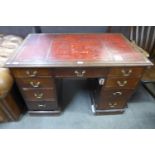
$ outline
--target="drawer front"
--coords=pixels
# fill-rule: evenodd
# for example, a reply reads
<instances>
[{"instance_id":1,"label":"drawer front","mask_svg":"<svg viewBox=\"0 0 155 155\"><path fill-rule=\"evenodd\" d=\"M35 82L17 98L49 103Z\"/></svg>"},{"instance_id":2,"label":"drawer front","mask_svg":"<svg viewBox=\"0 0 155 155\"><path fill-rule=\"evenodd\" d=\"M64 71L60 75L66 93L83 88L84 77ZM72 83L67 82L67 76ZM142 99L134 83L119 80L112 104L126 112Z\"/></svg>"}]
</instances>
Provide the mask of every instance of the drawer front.
<instances>
[{"instance_id":1,"label":"drawer front","mask_svg":"<svg viewBox=\"0 0 155 155\"><path fill-rule=\"evenodd\" d=\"M29 110L46 111L45 110L47 111L54 110L57 108L58 108L57 102L55 101L43 101L45 102L40 101L36 102L37 101L27 101L26 103Z\"/></svg>"},{"instance_id":2,"label":"drawer front","mask_svg":"<svg viewBox=\"0 0 155 155\"><path fill-rule=\"evenodd\" d=\"M98 102L100 103L96 104L96 109L106 110L115 109L121 109L125 108L126 104L126 102L124 101L106 101L108 102L104 101L102 102Z\"/></svg>"},{"instance_id":3,"label":"drawer front","mask_svg":"<svg viewBox=\"0 0 155 155\"><path fill-rule=\"evenodd\" d=\"M56 101L56 95L55 90L51 88L52 89L32 89L24 88L22 92L24 96L25 100L30 101Z\"/></svg>"},{"instance_id":4,"label":"drawer front","mask_svg":"<svg viewBox=\"0 0 155 155\"><path fill-rule=\"evenodd\" d=\"M116 102L121 101L127 101L133 93L134 92L133 90L119 89L105 89L101 91L100 95L100 99L106 101L106 102L109 101L113 102L114 101L118 101Z\"/></svg>"},{"instance_id":5,"label":"drawer front","mask_svg":"<svg viewBox=\"0 0 155 155\"><path fill-rule=\"evenodd\" d=\"M108 69L106 68L93 68L95 69L89 68L59 68L55 69L55 77L74 77L78 78L89 77L103 77L107 75L108 71Z\"/></svg>"},{"instance_id":6,"label":"drawer front","mask_svg":"<svg viewBox=\"0 0 155 155\"><path fill-rule=\"evenodd\" d=\"M142 67L119 67L115 68L116 67L112 68L109 70L109 72L108 76L111 76L109 77L113 76L117 76L130 77L136 76L140 77L142 74L144 70L144 68Z\"/></svg>"},{"instance_id":7,"label":"drawer front","mask_svg":"<svg viewBox=\"0 0 155 155\"><path fill-rule=\"evenodd\" d=\"M47 68L19 68L15 69L11 69L12 73L13 73L14 77L20 77L18 78L23 77L27 77L32 78L33 77L48 76L52 76L52 70L51 70Z\"/></svg>"},{"instance_id":8,"label":"drawer front","mask_svg":"<svg viewBox=\"0 0 155 155\"><path fill-rule=\"evenodd\" d=\"M16 82L17 82L19 86L20 84L20 87L25 88L54 88L55 84L54 79L50 78L40 78L36 77L38 78L16 78Z\"/></svg>"},{"instance_id":9,"label":"drawer front","mask_svg":"<svg viewBox=\"0 0 155 155\"><path fill-rule=\"evenodd\" d=\"M105 87L108 88L117 88L120 89L118 88L125 89L134 89L138 84L140 80L139 78L111 78L113 77L109 78L106 80Z\"/></svg>"}]
</instances>

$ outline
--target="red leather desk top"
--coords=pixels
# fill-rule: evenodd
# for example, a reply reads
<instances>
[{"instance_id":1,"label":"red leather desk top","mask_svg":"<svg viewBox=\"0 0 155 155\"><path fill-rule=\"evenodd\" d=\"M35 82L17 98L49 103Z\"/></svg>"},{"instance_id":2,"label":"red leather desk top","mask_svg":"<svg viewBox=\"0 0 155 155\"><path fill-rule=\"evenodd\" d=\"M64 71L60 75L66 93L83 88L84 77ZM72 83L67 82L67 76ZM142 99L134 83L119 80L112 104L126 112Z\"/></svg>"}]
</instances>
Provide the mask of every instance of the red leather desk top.
<instances>
[{"instance_id":1,"label":"red leather desk top","mask_svg":"<svg viewBox=\"0 0 155 155\"><path fill-rule=\"evenodd\" d=\"M7 67L63 67L86 66L125 66L123 65L130 66L144 66L151 65L151 62L140 53L123 35L119 34L98 34L93 34L29 34L21 46L16 53L6 64Z\"/></svg>"}]
</instances>

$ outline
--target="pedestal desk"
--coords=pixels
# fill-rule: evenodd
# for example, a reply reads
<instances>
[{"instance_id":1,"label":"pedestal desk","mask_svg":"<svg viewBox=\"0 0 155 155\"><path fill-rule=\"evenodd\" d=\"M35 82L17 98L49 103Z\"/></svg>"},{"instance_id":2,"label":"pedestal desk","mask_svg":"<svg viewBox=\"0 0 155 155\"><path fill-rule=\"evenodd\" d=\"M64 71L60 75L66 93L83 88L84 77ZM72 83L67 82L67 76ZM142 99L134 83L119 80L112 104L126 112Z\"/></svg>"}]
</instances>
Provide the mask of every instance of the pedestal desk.
<instances>
[{"instance_id":1,"label":"pedestal desk","mask_svg":"<svg viewBox=\"0 0 155 155\"><path fill-rule=\"evenodd\" d=\"M74 79L84 78L88 80L91 95L92 103L91 107L93 112L97 114L105 114L122 113L127 106L127 102L128 100L134 92L139 83L145 67L152 65L152 63L133 45L121 34L98 34L29 34L21 46L17 51L16 54L11 57L6 64L6 67L10 68L14 78L23 97L30 113L35 114L53 114L61 112L61 106L63 103L61 91L61 80L64 78L76 78ZM71 90L66 90L67 91L73 91Z\"/></svg>"}]
</instances>

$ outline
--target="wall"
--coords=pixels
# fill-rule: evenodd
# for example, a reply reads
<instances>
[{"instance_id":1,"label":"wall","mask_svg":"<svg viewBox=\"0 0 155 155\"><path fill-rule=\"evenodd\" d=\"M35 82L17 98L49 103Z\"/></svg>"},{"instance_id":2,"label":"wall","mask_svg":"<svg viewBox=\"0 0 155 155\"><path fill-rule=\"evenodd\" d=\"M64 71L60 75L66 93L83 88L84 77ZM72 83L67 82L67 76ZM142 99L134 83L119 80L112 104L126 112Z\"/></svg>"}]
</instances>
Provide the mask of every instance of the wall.
<instances>
[{"instance_id":1,"label":"wall","mask_svg":"<svg viewBox=\"0 0 155 155\"><path fill-rule=\"evenodd\" d=\"M35 30L39 32L48 33L104 33L109 31L108 26L43 26L39 27L29 26L0 26L0 33L9 34L19 35L23 37L25 37L27 34L35 32ZM120 27L112 27L111 32L121 32L121 31ZM127 29L124 29L124 31L125 33ZM121 28L123 28L122 26Z\"/></svg>"}]
</instances>

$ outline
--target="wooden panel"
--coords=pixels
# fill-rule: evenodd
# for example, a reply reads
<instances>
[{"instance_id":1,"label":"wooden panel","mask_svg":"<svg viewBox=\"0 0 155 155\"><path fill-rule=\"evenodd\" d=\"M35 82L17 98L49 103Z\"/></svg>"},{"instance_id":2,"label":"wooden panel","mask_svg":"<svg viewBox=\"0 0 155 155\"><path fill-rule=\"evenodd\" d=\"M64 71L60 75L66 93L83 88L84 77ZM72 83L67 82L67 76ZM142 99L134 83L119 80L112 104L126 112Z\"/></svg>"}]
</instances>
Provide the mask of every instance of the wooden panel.
<instances>
[{"instance_id":1,"label":"wooden panel","mask_svg":"<svg viewBox=\"0 0 155 155\"><path fill-rule=\"evenodd\" d=\"M55 77L105 77L107 75L108 69L106 68L92 68L94 69L90 68L59 68L55 69Z\"/></svg>"},{"instance_id":2,"label":"wooden panel","mask_svg":"<svg viewBox=\"0 0 155 155\"><path fill-rule=\"evenodd\" d=\"M44 76L52 76L52 71L50 69L44 68L18 68L14 69L11 69L12 72L14 76L15 77L19 78L24 77L29 77L30 78Z\"/></svg>"},{"instance_id":3,"label":"wooden panel","mask_svg":"<svg viewBox=\"0 0 155 155\"><path fill-rule=\"evenodd\" d=\"M109 78L106 80L105 87L110 88L117 88L120 89L118 88L124 89L128 89L126 88L133 89L138 85L138 84L140 80L139 78L118 78L112 77L110 78Z\"/></svg>"},{"instance_id":4,"label":"wooden panel","mask_svg":"<svg viewBox=\"0 0 155 155\"><path fill-rule=\"evenodd\" d=\"M113 76L119 76L130 77L141 76L144 70L144 68L142 67L114 67L110 69L109 72L108 76L110 77Z\"/></svg>"},{"instance_id":5,"label":"wooden panel","mask_svg":"<svg viewBox=\"0 0 155 155\"><path fill-rule=\"evenodd\" d=\"M0 113L3 113L4 119L4 121L17 121L20 117L24 111L25 109L23 108L25 108L23 104L24 104L22 99L21 98L21 97L17 90L15 85L13 85L11 90L9 92L5 97L0 99L0 108L2 112Z\"/></svg>"},{"instance_id":6,"label":"wooden panel","mask_svg":"<svg viewBox=\"0 0 155 155\"><path fill-rule=\"evenodd\" d=\"M55 101L56 99L56 95L55 90L51 88L52 89L30 89L26 88L22 90L25 90L23 91L22 92L24 96L25 100L32 101Z\"/></svg>"},{"instance_id":7,"label":"wooden panel","mask_svg":"<svg viewBox=\"0 0 155 155\"><path fill-rule=\"evenodd\" d=\"M14 91L14 93L13 92L9 92L9 94L3 99L3 103L8 111L10 113L8 113L11 120L15 120L14 121L19 119L22 113L22 108L18 105L23 103L18 103L18 102L15 96L16 95ZM15 90L11 90L13 91ZM18 93L17 95L19 95Z\"/></svg>"},{"instance_id":8,"label":"wooden panel","mask_svg":"<svg viewBox=\"0 0 155 155\"><path fill-rule=\"evenodd\" d=\"M0 122L5 122L9 120L8 118L2 110L0 106Z\"/></svg>"},{"instance_id":9,"label":"wooden panel","mask_svg":"<svg viewBox=\"0 0 155 155\"><path fill-rule=\"evenodd\" d=\"M29 110L31 110L36 111L34 110L41 111L47 111L54 110L58 108L57 102L55 101L36 101L38 102L32 101L27 101L26 104L27 102L27 106Z\"/></svg>"},{"instance_id":10,"label":"wooden panel","mask_svg":"<svg viewBox=\"0 0 155 155\"><path fill-rule=\"evenodd\" d=\"M40 78L36 77L38 78L16 78L16 83L17 81L18 85L20 85L21 88L37 88L35 89L40 88L54 88L55 85L54 80L55 79L49 78Z\"/></svg>"}]
</instances>

